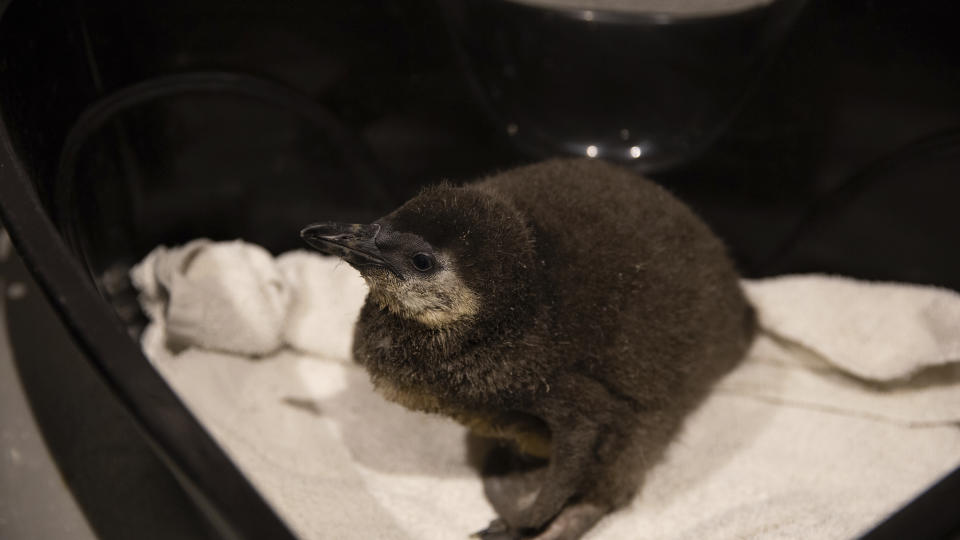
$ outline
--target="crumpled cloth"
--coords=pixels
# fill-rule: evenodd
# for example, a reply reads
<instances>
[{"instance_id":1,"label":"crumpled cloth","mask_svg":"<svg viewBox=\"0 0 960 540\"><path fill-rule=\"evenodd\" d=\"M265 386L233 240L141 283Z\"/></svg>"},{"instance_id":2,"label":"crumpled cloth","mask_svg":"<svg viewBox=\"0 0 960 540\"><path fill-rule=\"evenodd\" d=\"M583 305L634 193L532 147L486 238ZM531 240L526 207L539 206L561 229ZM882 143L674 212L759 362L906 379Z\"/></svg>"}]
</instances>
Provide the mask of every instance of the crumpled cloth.
<instances>
[{"instance_id":1,"label":"crumpled cloth","mask_svg":"<svg viewBox=\"0 0 960 540\"><path fill-rule=\"evenodd\" d=\"M304 251L293 251L276 258L261 247L239 241L221 242L199 239L179 247L157 247L131 271L131 280L140 293L140 305L155 324L163 326L168 348L175 350L193 347L249 356L268 355L285 346L307 353L346 360L351 356L353 326L367 291L366 284L355 270L337 259L315 255Z\"/></svg>"}]
</instances>

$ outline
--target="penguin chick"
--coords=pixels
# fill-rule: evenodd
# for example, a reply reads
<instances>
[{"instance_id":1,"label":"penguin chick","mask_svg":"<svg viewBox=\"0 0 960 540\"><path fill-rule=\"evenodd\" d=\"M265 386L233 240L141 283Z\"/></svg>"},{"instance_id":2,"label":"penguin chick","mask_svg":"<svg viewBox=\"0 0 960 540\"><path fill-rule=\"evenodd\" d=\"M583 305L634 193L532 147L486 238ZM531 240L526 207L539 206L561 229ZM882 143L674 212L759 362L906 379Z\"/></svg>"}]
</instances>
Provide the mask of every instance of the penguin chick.
<instances>
[{"instance_id":1,"label":"penguin chick","mask_svg":"<svg viewBox=\"0 0 960 540\"><path fill-rule=\"evenodd\" d=\"M514 494L512 500L492 500L501 517L477 535L486 539L505 538L578 539L604 515L629 502L681 423L714 381L742 358L755 332L755 317L740 288L737 274L722 243L689 209L658 186L626 170L597 160L553 160L508 171L461 187L444 184L427 189L390 214L368 225L316 224L303 229L302 237L318 251L339 256L359 270L371 289L356 325L354 355L383 396L416 410L449 415L478 434L510 440L519 454L547 459L536 475L536 486L520 496L515 485L488 485L487 494ZM530 475L516 481L529 484Z\"/></svg>"}]
</instances>

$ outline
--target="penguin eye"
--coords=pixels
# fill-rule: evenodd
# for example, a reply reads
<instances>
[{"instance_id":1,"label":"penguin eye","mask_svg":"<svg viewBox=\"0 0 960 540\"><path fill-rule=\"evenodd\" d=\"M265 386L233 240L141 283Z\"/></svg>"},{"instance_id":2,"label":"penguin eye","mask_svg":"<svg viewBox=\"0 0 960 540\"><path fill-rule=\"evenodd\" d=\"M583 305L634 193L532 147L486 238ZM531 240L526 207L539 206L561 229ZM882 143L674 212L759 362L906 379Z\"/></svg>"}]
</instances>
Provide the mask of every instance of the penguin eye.
<instances>
[{"instance_id":1,"label":"penguin eye","mask_svg":"<svg viewBox=\"0 0 960 540\"><path fill-rule=\"evenodd\" d=\"M412 262L414 267L419 271L424 272L428 271L433 268L434 264L434 260L432 256L426 253L416 253L412 258Z\"/></svg>"}]
</instances>

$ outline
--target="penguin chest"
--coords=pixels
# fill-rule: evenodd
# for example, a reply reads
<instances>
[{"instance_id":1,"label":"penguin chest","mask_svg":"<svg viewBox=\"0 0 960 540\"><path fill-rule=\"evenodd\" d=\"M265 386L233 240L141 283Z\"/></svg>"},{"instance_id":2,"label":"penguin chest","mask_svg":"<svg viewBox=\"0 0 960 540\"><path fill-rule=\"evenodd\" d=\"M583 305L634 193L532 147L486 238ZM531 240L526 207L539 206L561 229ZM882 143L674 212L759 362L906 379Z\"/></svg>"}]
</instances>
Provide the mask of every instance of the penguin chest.
<instances>
[{"instance_id":1,"label":"penguin chest","mask_svg":"<svg viewBox=\"0 0 960 540\"><path fill-rule=\"evenodd\" d=\"M389 401L399 404L411 410L430 413L437 413L444 414L445 410L441 405L439 398L427 391L418 389L401 387L388 381L380 379L374 381L374 385L377 392L383 397Z\"/></svg>"}]
</instances>

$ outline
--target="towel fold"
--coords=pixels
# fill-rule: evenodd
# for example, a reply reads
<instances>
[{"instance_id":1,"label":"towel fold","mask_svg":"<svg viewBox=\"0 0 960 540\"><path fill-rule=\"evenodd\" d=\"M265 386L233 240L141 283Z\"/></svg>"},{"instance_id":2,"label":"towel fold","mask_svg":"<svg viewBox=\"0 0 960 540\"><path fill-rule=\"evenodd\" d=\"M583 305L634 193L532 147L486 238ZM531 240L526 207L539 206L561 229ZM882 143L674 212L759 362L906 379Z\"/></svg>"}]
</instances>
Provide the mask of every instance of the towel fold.
<instances>
[{"instance_id":1,"label":"towel fold","mask_svg":"<svg viewBox=\"0 0 960 540\"><path fill-rule=\"evenodd\" d=\"M348 360L351 355L353 326L367 291L366 284L354 269L334 258L319 256L302 251L289 252L276 259L261 247L239 241L215 243L201 238L177 248L158 247L131 270L131 280L140 293L140 303L155 325L163 325L167 349L179 350L191 347L249 356L267 355L284 346L330 358Z\"/></svg>"},{"instance_id":2,"label":"towel fold","mask_svg":"<svg viewBox=\"0 0 960 540\"><path fill-rule=\"evenodd\" d=\"M141 302L147 315L164 326L168 346L175 350L194 347L254 356L269 354L282 346L282 335L290 302L290 289L269 252L258 246L237 241L216 243L202 238L176 248L159 247L131 272L132 283L141 291Z\"/></svg>"},{"instance_id":3,"label":"towel fold","mask_svg":"<svg viewBox=\"0 0 960 540\"><path fill-rule=\"evenodd\" d=\"M353 328L367 293L367 286L356 270L336 258L321 256L303 251L294 251L281 255L277 260L277 265L293 294L282 337L283 341L294 349L326 358L348 361L352 358Z\"/></svg>"},{"instance_id":4,"label":"towel fold","mask_svg":"<svg viewBox=\"0 0 960 540\"><path fill-rule=\"evenodd\" d=\"M790 276L743 283L764 328L744 362L724 379L688 421L661 463L654 467L635 502L603 520L587 538L848 538L871 526L960 463L960 321L960 295L947 290L909 285L867 283L829 276ZM152 319L141 344L154 365L283 518L302 538L462 538L494 517L472 463L464 428L444 418L408 411L377 396L362 369L348 362L353 326L367 287L351 267L315 254L297 251L274 259L262 249L248 244L197 241L180 248L158 248L131 272L145 311Z\"/></svg>"},{"instance_id":5,"label":"towel fold","mask_svg":"<svg viewBox=\"0 0 960 540\"><path fill-rule=\"evenodd\" d=\"M884 382L907 378L929 367L959 362L960 355L960 294L946 289L906 284L858 281L835 276L815 275L797 275L745 282L745 289L752 303L759 308L763 329L808 348L850 375L872 381Z\"/></svg>"}]
</instances>

